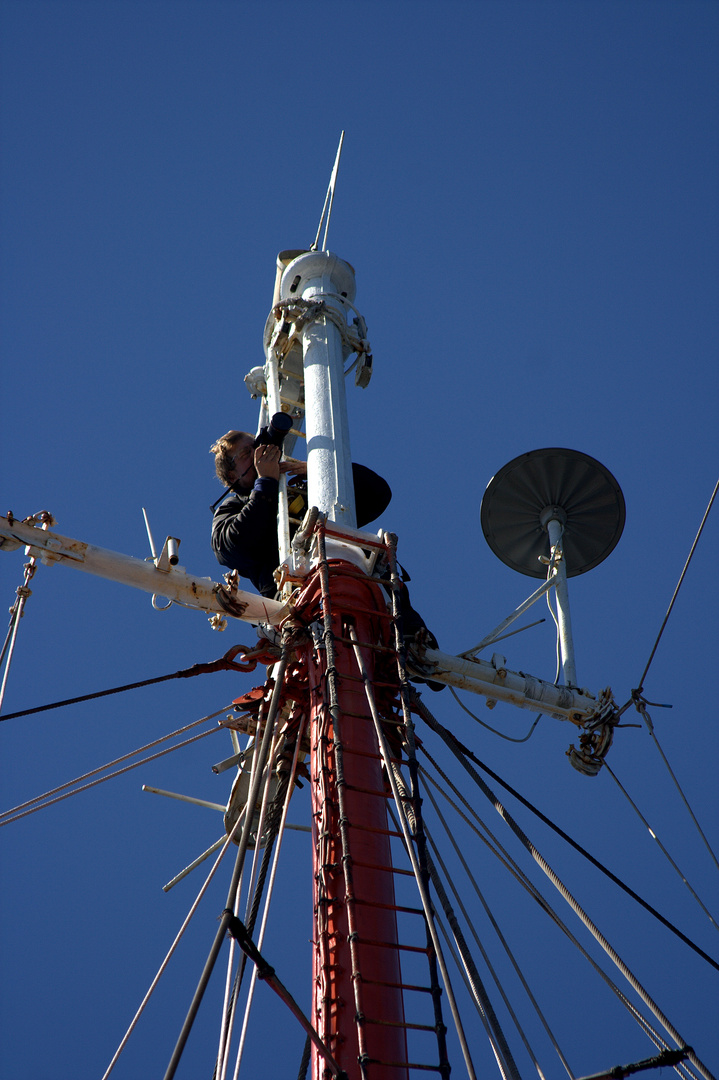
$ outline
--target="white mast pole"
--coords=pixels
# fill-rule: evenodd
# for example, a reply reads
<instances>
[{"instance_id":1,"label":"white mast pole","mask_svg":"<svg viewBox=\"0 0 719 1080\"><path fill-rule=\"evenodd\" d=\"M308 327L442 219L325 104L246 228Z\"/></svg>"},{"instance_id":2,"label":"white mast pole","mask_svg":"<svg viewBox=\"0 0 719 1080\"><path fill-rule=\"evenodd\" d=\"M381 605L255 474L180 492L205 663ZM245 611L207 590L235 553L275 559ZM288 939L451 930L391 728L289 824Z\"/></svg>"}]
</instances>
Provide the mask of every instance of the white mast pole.
<instances>
[{"instance_id":1,"label":"white mast pole","mask_svg":"<svg viewBox=\"0 0 719 1080\"><path fill-rule=\"evenodd\" d=\"M323 301L328 313L310 321L302 330L305 396L308 470L308 502L341 526L356 528L356 518L345 388L344 363L351 351L343 341L343 334L334 319L345 325L347 321L345 300L352 304L356 290L354 272L351 266L329 251L304 253L289 264L282 275L280 293L282 301L300 298L307 301Z\"/></svg>"}]
</instances>

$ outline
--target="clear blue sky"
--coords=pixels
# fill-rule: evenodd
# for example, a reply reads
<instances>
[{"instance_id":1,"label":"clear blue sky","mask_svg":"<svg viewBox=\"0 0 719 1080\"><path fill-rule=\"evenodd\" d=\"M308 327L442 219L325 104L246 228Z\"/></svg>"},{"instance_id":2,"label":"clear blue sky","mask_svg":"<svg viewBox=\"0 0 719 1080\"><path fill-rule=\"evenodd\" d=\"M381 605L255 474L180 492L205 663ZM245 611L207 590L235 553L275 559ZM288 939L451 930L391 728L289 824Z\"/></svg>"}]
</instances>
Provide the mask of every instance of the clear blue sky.
<instances>
[{"instance_id":1,"label":"clear blue sky","mask_svg":"<svg viewBox=\"0 0 719 1080\"><path fill-rule=\"evenodd\" d=\"M20 517L48 508L64 534L143 558L148 552L140 507L146 506L156 535L180 536L182 563L195 573L219 577L209 545L209 504L219 493L207 448L228 427L253 428L258 414L242 383L246 370L262 361L262 329L271 304L276 252L313 241L340 130L347 132L329 246L357 268L357 305L367 320L377 370L367 391L348 388L353 457L387 476L395 497L379 524L397 531L415 602L447 652L469 648L535 587L495 559L479 532L479 501L489 478L513 456L541 446L568 446L598 457L620 481L628 505L624 538L606 563L570 584L579 680L594 691L610 684L622 703L638 682L717 476L719 6L701 2L308 2L5 2L0 5L2 188L2 509ZM220 815L141 793L143 782L224 803L230 783L209 768L231 750L222 733L0 830L2 976L1 1080L98 1080L200 885L197 874L166 896L160 886L221 834ZM176 608L157 614L146 595L58 567L39 569L21 626L4 712L174 671L253 639L249 627L213 634L204 616ZM527 744L507 743L475 724L444 691L429 703L462 740L716 958L718 937L606 773L590 781L572 770L564 754L574 733L544 718ZM260 679L222 675L163 686L0 725L4 810L228 703ZM648 698L675 706L653 712L658 737L715 849L719 843L716 767L717 511L708 524L645 685ZM653 1047L534 912L503 872L472 846L477 867L577 1077L652 1055ZM521 822L690 1044L717 1072L717 973L509 801ZM619 730L609 762L715 916L718 875L644 729ZM161 1076L225 902L224 880L196 916L192 932L113 1076L137 1080ZM305 834L289 835L267 954L303 1004L309 1000L310 850ZM248 1076L296 1076L303 1038L261 986L257 1035L248 1050ZM554 678L554 638L548 623L505 643L509 667ZM218 982L192 1036L179 1077L211 1077L216 1046ZM532 714L467 705L508 734L525 734ZM0 552L2 602L12 603L24 559ZM469 1020L478 1069L489 1076L495 1067L476 1020ZM548 1078L563 1075L534 1021L528 1021ZM308 821L307 789L294 797L293 821ZM519 1047L522 1076L533 1070Z\"/></svg>"}]
</instances>

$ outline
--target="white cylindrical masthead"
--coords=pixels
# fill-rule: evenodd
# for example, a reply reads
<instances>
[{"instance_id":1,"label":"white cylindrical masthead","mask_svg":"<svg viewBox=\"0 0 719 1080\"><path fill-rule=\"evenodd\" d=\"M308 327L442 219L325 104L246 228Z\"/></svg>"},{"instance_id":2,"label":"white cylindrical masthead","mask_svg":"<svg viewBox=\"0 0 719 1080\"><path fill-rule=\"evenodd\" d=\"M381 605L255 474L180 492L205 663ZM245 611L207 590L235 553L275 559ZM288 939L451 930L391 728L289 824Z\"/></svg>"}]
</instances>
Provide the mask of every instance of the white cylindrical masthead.
<instances>
[{"instance_id":1,"label":"white cylindrical masthead","mask_svg":"<svg viewBox=\"0 0 719 1080\"><path fill-rule=\"evenodd\" d=\"M308 502L337 523L352 528L357 527L345 388L344 363L350 353L340 329L330 317L321 316L304 327L302 334L303 346L308 471ZM310 301L322 301L345 325L347 321L347 301L352 304L356 290L354 272L351 266L332 253L316 251L304 254L290 262L282 276L279 292L282 300L300 298Z\"/></svg>"}]
</instances>

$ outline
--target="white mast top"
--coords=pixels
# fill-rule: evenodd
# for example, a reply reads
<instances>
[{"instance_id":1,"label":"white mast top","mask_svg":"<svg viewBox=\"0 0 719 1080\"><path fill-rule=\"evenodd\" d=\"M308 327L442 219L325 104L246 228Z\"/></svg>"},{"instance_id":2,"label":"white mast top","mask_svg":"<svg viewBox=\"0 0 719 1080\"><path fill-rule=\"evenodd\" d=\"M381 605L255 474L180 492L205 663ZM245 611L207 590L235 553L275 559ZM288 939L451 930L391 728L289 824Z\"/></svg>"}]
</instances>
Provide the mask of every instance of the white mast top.
<instances>
[{"instance_id":1,"label":"white mast top","mask_svg":"<svg viewBox=\"0 0 719 1080\"><path fill-rule=\"evenodd\" d=\"M327 313L312 320L302 330L308 469L308 502L339 525L357 528L345 388L344 364L350 353L340 326L347 323L347 300L351 305L356 293L354 272L351 266L330 252L308 252L291 261L281 277L280 300L323 301Z\"/></svg>"}]
</instances>

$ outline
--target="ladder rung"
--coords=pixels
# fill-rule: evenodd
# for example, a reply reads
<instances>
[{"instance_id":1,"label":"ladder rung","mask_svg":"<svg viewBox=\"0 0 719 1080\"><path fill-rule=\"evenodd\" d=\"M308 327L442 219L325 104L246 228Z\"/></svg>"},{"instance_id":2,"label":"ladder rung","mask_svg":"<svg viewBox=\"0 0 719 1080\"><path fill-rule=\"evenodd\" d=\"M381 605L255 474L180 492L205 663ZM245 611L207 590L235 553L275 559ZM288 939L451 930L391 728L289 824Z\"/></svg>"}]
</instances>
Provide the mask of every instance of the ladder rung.
<instances>
[{"instance_id":1,"label":"ladder rung","mask_svg":"<svg viewBox=\"0 0 719 1080\"><path fill-rule=\"evenodd\" d=\"M377 686L397 690L397 682L388 682L377 680L372 680L373 686ZM364 679L360 676L356 676L344 673L341 675L342 681L354 682L364 684Z\"/></svg>"},{"instance_id":2,"label":"ladder rung","mask_svg":"<svg viewBox=\"0 0 719 1080\"><path fill-rule=\"evenodd\" d=\"M356 750L346 746L343 746L343 754L363 757L382 762L383 760L381 754L367 751ZM408 763L400 758L390 757L390 761L394 764L402 766ZM396 721L395 722L400 723L400 721ZM344 715L349 715L345 713Z\"/></svg>"},{"instance_id":3,"label":"ladder rung","mask_svg":"<svg viewBox=\"0 0 719 1080\"><path fill-rule=\"evenodd\" d=\"M375 795L387 799L393 799L393 795L391 791L379 791L375 789L370 789L345 783L344 787L346 791L352 791L370 795ZM413 798L410 794L405 796L401 796L401 801L405 801L409 802L413 801Z\"/></svg>"},{"instance_id":4,"label":"ladder rung","mask_svg":"<svg viewBox=\"0 0 719 1080\"><path fill-rule=\"evenodd\" d=\"M397 1028L402 1028L420 1031L425 1031L436 1032L436 1026L432 1025L414 1024L406 1022L381 1020L364 1017L364 1023L385 1026L389 1026Z\"/></svg>"},{"instance_id":5,"label":"ladder rung","mask_svg":"<svg viewBox=\"0 0 719 1080\"><path fill-rule=\"evenodd\" d=\"M349 827L356 830L395 837L403 839L403 834L395 830L384 829L377 827L362 825L351 822L348 822Z\"/></svg>"},{"instance_id":6,"label":"ladder rung","mask_svg":"<svg viewBox=\"0 0 719 1080\"><path fill-rule=\"evenodd\" d=\"M381 909L424 916L424 910L414 907L408 907L389 904L385 904L363 899L355 898L354 900L355 904Z\"/></svg>"},{"instance_id":7,"label":"ladder rung","mask_svg":"<svg viewBox=\"0 0 719 1080\"><path fill-rule=\"evenodd\" d=\"M341 709L341 718L348 717L366 721L373 723L373 718L369 712L355 713L345 709ZM391 716L389 717L381 717L382 724L390 726L400 727L404 727L404 721L400 719Z\"/></svg>"},{"instance_id":8,"label":"ladder rung","mask_svg":"<svg viewBox=\"0 0 719 1080\"><path fill-rule=\"evenodd\" d=\"M359 866L365 868L407 876L414 877L414 871L403 869L392 866L382 866L353 859L353 866Z\"/></svg>"},{"instance_id":9,"label":"ladder rung","mask_svg":"<svg viewBox=\"0 0 719 1080\"><path fill-rule=\"evenodd\" d=\"M393 797L391 792L382 791L356 786L345 782L344 787L345 791L350 791L380 797L385 799L389 799Z\"/></svg>"},{"instance_id":10,"label":"ladder rung","mask_svg":"<svg viewBox=\"0 0 719 1080\"><path fill-rule=\"evenodd\" d=\"M367 979L363 977L363 984L382 986L390 988L399 988L399 989L433 994L432 988L411 984L406 984L394 982ZM437 989L441 993L441 987Z\"/></svg>"},{"instance_id":11,"label":"ladder rung","mask_svg":"<svg viewBox=\"0 0 719 1080\"><path fill-rule=\"evenodd\" d=\"M367 1064L374 1064L383 1065L389 1068L401 1068L428 1071L443 1072L442 1066L438 1066L415 1063L403 1062L383 1061L379 1059L366 1058Z\"/></svg>"},{"instance_id":12,"label":"ladder rung","mask_svg":"<svg viewBox=\"0 0 719 1080\"><path fill-rule=\"evenodd\" d=\"M422 953L426 955L428 951L427 947L412 946L363 938L358 936L357 940L357 944L361 945L378 947L392 949L396 949L409 952Z\"/></svg>"},{"instance_id":13,"label":"ladder rung","mask_svg":"<svg viewBox=\"0 0 719 1080\"><path fill-rule=\"evenodd\" d=\"M358 641L356 643L358 647L365 648L369 648L373 650L389 653L396 656L396 649L386 646L373 644L368 642L362 642ZM352 639L343 637L338 635L334 635L334 641L352 645L356 644Z\"/></svg>"}]
</instances>

